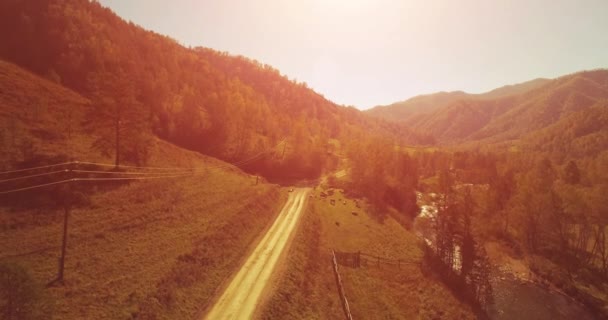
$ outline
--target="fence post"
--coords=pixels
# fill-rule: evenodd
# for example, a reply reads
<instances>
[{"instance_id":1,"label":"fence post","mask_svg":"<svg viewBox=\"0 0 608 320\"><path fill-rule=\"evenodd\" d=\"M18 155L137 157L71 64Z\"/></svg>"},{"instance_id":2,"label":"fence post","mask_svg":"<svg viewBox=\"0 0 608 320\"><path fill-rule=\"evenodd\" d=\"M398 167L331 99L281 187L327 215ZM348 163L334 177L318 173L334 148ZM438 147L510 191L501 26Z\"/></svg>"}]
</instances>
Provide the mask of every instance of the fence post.
<instances>
[{"instance_id":1,"label":"fence post","mask_svg":"<svg viewBox=\"0 0 608 320\"><path fill-rule=\"evenodd\" d=\"M339 291L340 299L342 304L346 319L349 320L353 320L350 310L347 299L345 295L344 289L342 283L340 275L338 270L338 266L335 252L336 251L332 250L332 258L333 268L337 284Z\"/></svg>"}]
</instances>

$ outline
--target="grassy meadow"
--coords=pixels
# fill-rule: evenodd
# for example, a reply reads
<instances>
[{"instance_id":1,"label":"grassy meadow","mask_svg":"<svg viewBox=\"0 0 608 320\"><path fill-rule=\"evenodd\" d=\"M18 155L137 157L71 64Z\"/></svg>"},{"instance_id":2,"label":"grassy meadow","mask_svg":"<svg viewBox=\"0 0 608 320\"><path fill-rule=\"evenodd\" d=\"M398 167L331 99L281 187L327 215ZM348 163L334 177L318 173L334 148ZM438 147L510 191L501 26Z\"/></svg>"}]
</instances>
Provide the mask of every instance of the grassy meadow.
<instances>
[{"instance_id":1,"label":"grassy meadow","mask_svg":"<svg viewBox=\"0 0 608 320\"><path fill-rule=\"evenodd\" d=\"M199 175L182 179L136 182L92 195L88 205L72 210L70 218L65 281L65 286L54 286L47 290L54 305L54 319L79 319L86 318L109 319L155 316L160 319L191 318L197 315L209 302L223 282L235 272L250 249L250 245L266 228L278 212L285 199L285 193L277 186L266 184L255 185L254 178L229 172L222 169L210 169ZM47 283L55 278L60 253L63 210L46 211L41 209L17 210L2 207L0 211L0 220L4 227L0 232L0 261L11 261L25 266L39 283Z\"/></svg>"},{"instance_id":2,"label":"grassy meadow","mask_svg":"<svg viewBox=\"0 0 608 320\"><path fill-rule=\"evenodd\" d=\"M404 265L399 269L393 266L382 265L378 267L373 265L356 268L340 266L340 271L354 319L475 319L469 307L454 298L450 291L431 276L424 276L419 266L422 255L417 238L389 215L383 222L368 213L367 205L360 201L362 208L357 208L354 199L349 199L339 192L324 200L319 197L319 189L317 189L302 220L287 259L287 264L282 278L276 286L276 291L259 315L263 319L335 319L344 317L331 265L331 249L348 252L357 251L386 258L412 262ZM331 205L328 199L336 199L336 205Z\"/></svg>"},{"instance_id":3,"label":"grassy meadow","mask_svg":"<svg viewBox=\"0 0 608 320\"><path fill-rule=\"evenodd\" d=\"M44 318L65 319L116 319L141 318L172 319L195 318L206 308L222 285L238 268L256 240L270 224L284 203L287 194L280 187L260 181L257 186L255 178L219 160L177 147L155 137L149 136L147 166L195 168L197 173L176 178L136 181L128 183L79 181L73 188L84 195L85 201L71 210L64 285L45 286L56 278L61 248L64 212L61 206L42 205L34 200L22 202L6 201L0 207L0 263L16 264L25 269L44 297ZM12 64L0 60L0 144L6 152L0 154L0 170L13 168L7 164L20 163L24 167L55 163L70 160L112 163L112 157L93 149L86 116L93 106L87 99L53 82L32 74ZM32 196L41 198L56 187L38 189ZM33 157L42 160L38 163L22 162ZM36 184L36 181L24 181L24 185ZM11 199L5 194L0 201Z\"/></svg>"}]
</instances>

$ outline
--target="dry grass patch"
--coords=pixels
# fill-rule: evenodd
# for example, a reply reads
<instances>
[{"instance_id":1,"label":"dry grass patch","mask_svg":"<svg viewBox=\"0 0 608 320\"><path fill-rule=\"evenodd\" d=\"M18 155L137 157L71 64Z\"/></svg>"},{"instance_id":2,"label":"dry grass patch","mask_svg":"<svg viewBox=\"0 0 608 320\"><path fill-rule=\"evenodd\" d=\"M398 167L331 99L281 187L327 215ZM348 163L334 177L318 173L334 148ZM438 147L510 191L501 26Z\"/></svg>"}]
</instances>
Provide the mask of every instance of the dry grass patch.
<instances>
[{"instance_id":1,"label":"dry grass patch","mask_svg":"<svg viewBox=\"0 0 608 320\"><path fill-rule=\"evenodd\" d=\"M336 285L330 262L331 249L354 252L358 251L391 259L400 260L414 264L403 264L400 269L386 265L355 268L340 266L340 271L353 316L357 319L475 319L469 307L456 299L439 281L423 274L419 266L422 257L417 238L389 215L383 222L368 214L367 206L360 201L362 209L357 207L353 199L345 198L344 194L338 192L324 201L320 198L317 190L295 239L295 244L290 250L285 275L280 281L275 293L261 314L261 318L290 319L337 319L343 316ZM331 205L329 199L337 200L335 205Z\"/></svg>"},{"instance_id":2,"label":"dry grass patch","mask_svg":"<svg viewBox=\"0 0 608 320\"><path fill-rule=\"evenodd\" d=\"M251 243L275 217L286 196L277 186L266 184L255 185L252 177L212 168L203 175L174 180L146 181L123 185L113 190L92 195L89 205L71 211L65 285L48 289L56 302L55 319L124 319L140 314L169 319L194 317L213 295L220 284L238 268ZM0 231L0 259L17 261L28 266L36 279L45 283L55 278L61 242L62 212L37 210L14 212L7 208L0 208L0 216L3 221L13 221L12 228Z\"/></svg>"}]
</instances>

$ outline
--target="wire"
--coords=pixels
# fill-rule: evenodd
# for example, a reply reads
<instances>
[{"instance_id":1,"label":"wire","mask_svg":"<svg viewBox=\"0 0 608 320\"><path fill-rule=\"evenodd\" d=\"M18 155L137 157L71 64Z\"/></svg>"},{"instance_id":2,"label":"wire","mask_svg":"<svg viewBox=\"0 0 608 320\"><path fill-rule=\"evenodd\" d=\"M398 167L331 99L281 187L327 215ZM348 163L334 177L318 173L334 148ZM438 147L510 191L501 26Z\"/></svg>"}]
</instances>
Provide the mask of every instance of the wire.
<instances>
[{"instance_id":1,"label":"wire","mask_svg":"<svg viewBox=\"0 0 608 320\"><path fill-rule=\"evenodd\" d=\"M238 167L243 165L256 159L262 155L271 151L281 145L281 144L286 142L286 139L283 139L276 145L251 157L247 159L232 163L232 165Z\"/></svg>"},{"instance_id":2,"label":"wire","mask_svg":"<svg viewBox=\"0 0 608 320\"><path fill-rule=\"evenodd\" d=\"M1 191L0 194L5 194L23 191L39 188L40 188L48 186L60 184L68 182L73 181L73 179L66 179L68 180L63 180L49 183L33 186L22 188L5 191Z\"/></svg>"},{"instance_id":3,"label":"wire","mask_svg":"<svg viewBox=\"0 0 608 320\"><path fill-rule=\"evenodd\" d=\"M113 181L136 180L141 180L160 179L167 178L186 177L191 175L189 172L188 174L166 175L150 177L131 177L109 178L74 178L38 185L5 191L1 191L0 194L5 194L23 191L54 185L70 182L83 181Z\"/></svg>"},{"instance_id":4,"label":"wire","mask_svg":"<svg viewBox=\"0 0 608 320\"><path fill-rule=\"evenodd\" d=\"M199 172L193 172L174 174L169 174L159 173L159 175L151 177L127 177L105 178L73 178L54 182L38 185L16 189L4 191L0 191L0 195L5 194L23 191L64 183L70 182L85 181L119 181L142 180L163 179L167 178L171 178L188 177L199 174L206 173L199 170Z\"/></svg>"},{"instance_id":5,"label":"wire","mask_svg":"<svg viewBox=\"0 0 608 320\"><path fill-rule=\"evenodd\" d=\"M191 175L189 174L179 174L177 175L166 176L145 177L130 177L108 178L75 178L71 180L76 181L112 181L131 180L140 180L161 179L166 178L181 177L185 177Z\"/></svg>"},{"instance_id":6,"label":"wire","mask_svg":"<svg viewBox=\"0 0 608 320\"><path fill-rule=\"evenodd\" d=\"M5 182L21 180L31 178L37 177L50 175L60 173L67 172L70 170L65 169L64 170L60 170L44 173L36 174L25 176L11 178L0 180L0 183L4 183Z\"/></svg>"},{"instance_id":7,"label":"wire","mask_svg":"<svg viewBox=\"0 0 608 320\"><path fill-rule=\"evenodd\" d=\"M174 172L124 172L106 171L84 170L71 170L72 172L79 173L101 174L124 175L168 175L177 174L184 173L182 174L191 173L195 173L200 172L202 171L189 170L187 171L185 170L181 172L176 171Z\"/></svg>"},{"instance_id":8,"label":"wire","mask_svg":"<svg viewBox=\"0 0 608 320\"><path fill-rule=\"evenodd\" d=\"M228 163L234 166L238 167L242 166L259 158L263 155L265 154L263 152L245 160L243 160L233 163Z\"/></svg>"},{"instance_id":9,"label":"wire","mask_svg":"<svg viewBox=\"0 0 608 320\"><path fill-rule=\"evenodd\" d=\"M72 161L70 162L66 162L48 165L19 169L0 172L0 174L6 174L22 172L40 169L50 168L54 167L71 165L76 164L92 165L104 167L116 167L116 165L112 164L78 161ZM175 167L167 167L137 166L121 165L118 167L146 170L144 169L155 170L172 170L176 171L183 170L191 170L195 168Z\"/></svg>"},{"instance_id":10,"label":"wire","mask_svg":"<svg viewBox=\"0 0 608 320\"><path fill-rule=\"evenodd\" d=\"M14 170L0 172L0 174L7 174L21 172L39 169L49 168L54 167L72 164L74 162L63 162L65 163L61 163L50 165L49 165L34 167L27 168Z\"/></svg>"},{"instance_id":11,"label":"wire","mask_svg":"<svg viewBox=\"0 0 608 320\"><path fill-rule=\"evenodd\" d=\"M194 168L174 167L157 167L139 166L119 165L118 168L126 168L139 169L146 170L144 169L155 170L190 170ZM99 163L93 162L88 162L76 161L73 163L77 164L94 165L104 167L118 167L114 164Z\"/></svg>"},{"instance_id":12,"label":"wire","mask_svg":"<svg viewBox=\"0 0 608 320\"><path fill-rule=\"evenodd\" d=\"M145 172L116 172L85 170L71 170L72 172L83 173L106 174L141 175L150 175L157 174L157 176L151 177L129 177L107 178L75 178L64 180L38 185L22 188L5 191L0 191L0 194L6 194L16 192L29 190L74 181L110 181L133 180L142 180L181 177L189 176L195 174L202 173L194 168L164 167L121 166L118 167L141 169L160 170L173 170L166 172L151 173ZM10 173L21 172L38 169L48 168L65 165L78 164L93 165L107 167L116 167L115 165L109 164L90 162L73 161L51 165L27 168L23 169L1 172L0 174L5 174ZM226 167L230 165L238 167L243 165L256 159L286 142L285 138L276 145L247 159L232 163L227 163L205 167L208 168L219 168ZM46 173L0 180L0 182L12 181L25 179L40 176L44 176L62 172L71 171L66 169L65 170L49 172Z\"/></svg>"},{"instance_id":13,"label":"wire","mask_svg":"<svg viewBox=\"0 0 608 320\"><path fill-rule=\"evenodd\" d=\"M33 170L49 168L74 164L78 165L79 164L100 166L101 167L116 167L116 164L99 163L95 162L77 161L73 161L69 162L66 162L49 165L39 166L13 170L5 171L0 172L0 174L6 174L30 171ZM142 166L138 166L120 165L117 167L145 170L157 170L178 171L195 170L195 168L175 167L164 167ZM276 145L251 157L247 159L241 160L234 163L227 163L222 165L212 166L210 167L224 167L228 165L239 166L256 159L260 156L272 150L282 144L286 142L286 139L283 139Z\"/></svg>"}]
</instances>

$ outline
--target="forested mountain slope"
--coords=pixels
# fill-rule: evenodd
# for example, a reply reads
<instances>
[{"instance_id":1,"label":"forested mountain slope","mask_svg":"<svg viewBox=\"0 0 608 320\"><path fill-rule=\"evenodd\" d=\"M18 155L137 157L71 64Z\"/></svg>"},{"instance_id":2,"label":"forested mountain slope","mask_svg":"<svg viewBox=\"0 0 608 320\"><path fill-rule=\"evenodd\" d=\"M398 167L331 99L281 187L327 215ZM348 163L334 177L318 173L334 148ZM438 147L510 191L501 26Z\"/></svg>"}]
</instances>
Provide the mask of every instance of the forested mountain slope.
<instances>
[{"instance_id":1,"label":"forested mountain slope","mask_svg":"<svg viewBox=\"0 0 608 320\"><path fill-rule=\"evenodd\" d=\"M470 97L471 95L461 91L456 91L452 92L440 92L432 94L416 96L407 100L384 106L377 106L365 111L369 115L387 120L408 122L422 114L427 114L440 109L456 101Z\"/></svg>"},{"instance_id":2,"label":"forested mountain slope","mask_svg":"<svg viewBox=\"0 0 608 320\"><path fill-rule=\"evenodd\" d=\"M81 120L90 106L89 100L53 82L48 81L26 71L13 64L0 60L0 148L3 152L0 156L0 168L8 169L15 164L36 160L41 161L54 159L63 161L71 157L78 157L84 154L91 154L89 147L93 142L91 138L86 136ZM70 140L79 142L70 144Z\"/></svg>"},{"instance_id":3,"label":"forested mountain slope","mask_svg":"<svg viewBox=\"0 0 608 320\"><path fill-rule=\"evenodd\" d=\"M551 153L552 157L559 160L565 158L575 158L595 157L608 149L608 100L603 100L579 112L573 113L564 117L554 124L524 137L522 143L523 147L527 150L533 150L547 152Z\"/></svg>"},{"instance_id":4,"label":"forested mountain slope","mask_svg":"<svg viewBox=\"0 0 608 320\"><path fill-rule=\"evenodd\" d=\"M462 100L483 100L496 99L524 93L538 88L552 80L540 78L529 81L512 85L508 85L480 94L470 94L462 91L444 92L416 96L407 100L384 106L378 106L365 111L366 113L375 117L382 118L393 121L401 121L407 124L416 123L424 114L429 114Z\"/></svg>"},{"instance_id":5,"label":"forested mountain slope","mask_svg":"<svg viewBox=\"0 0 608 320\"><path fill-rule=\"evenodd\" d=\"M234 57L208 49L189 49L169 38L146 30L122 19L98 3L84 0L26 0L22 1L3 1L0 5L0 40L3 44L0 48L0 57L17 64L64 85L87 97L98 112L96 118L101 128L116 123L135 132L152 132L157 136L183 147L231 161L237 161L265 151L283 141L287 143L287 152L278 157L263 157L246 169L269 173L269 167L274 167L273 172L288 166L291 175L305 177L316 176L323 167L332 162L332 155L326 152L328 139L350 136L353 131L364 131L408 143L429 142L429 138L416 134L402 125L391 124L365 116L355 109L338 106L300 83L290 81L273 68L242 57ZM135 146L140 135L126 135Z\"/></svg>"},{"instance_id":6,"label":"forested mountain slope","mask_svg":"<svg viewBox=\"0 0 608 320\"><path fill-rule=\"evenodd\" d=\"M476 133L472 134L470 138L474 140L486 140L491 142L518 139L524 135L544 128L551 125L573 113L582 111L592 106L603 99L608 99L608 69L582 72L558 78L542 87L519 96L505 113L495 117L484 127Z\"/></svg>"},{"instance_id":7,"label":"forested mountain slope","mask_svg":"<svg viewBox=\"0 0 608 320\"><path fill-rule=\"evenodd\" d=\"M436 138L439 143L444 144L472 143L479 144L489 144L509 142L516 144L520 138L533 136L538 131L551 126L575 113L580 112L608 98L608 70L594 70L567 75L553 80L537 79L519 85L503 87L481 95L472 95L453 93L422 96L409 100L413 105L409 107L410 113L404 121L416 131L428 134ZM425 104L415 103L419 99L428 104L425 108L416 108ZM422 113L422 109L435 111L428 113ZM371 114L379 112L371 110ZM553 131L557 140L557 132Z\"/></svg>"}]
</instances>

